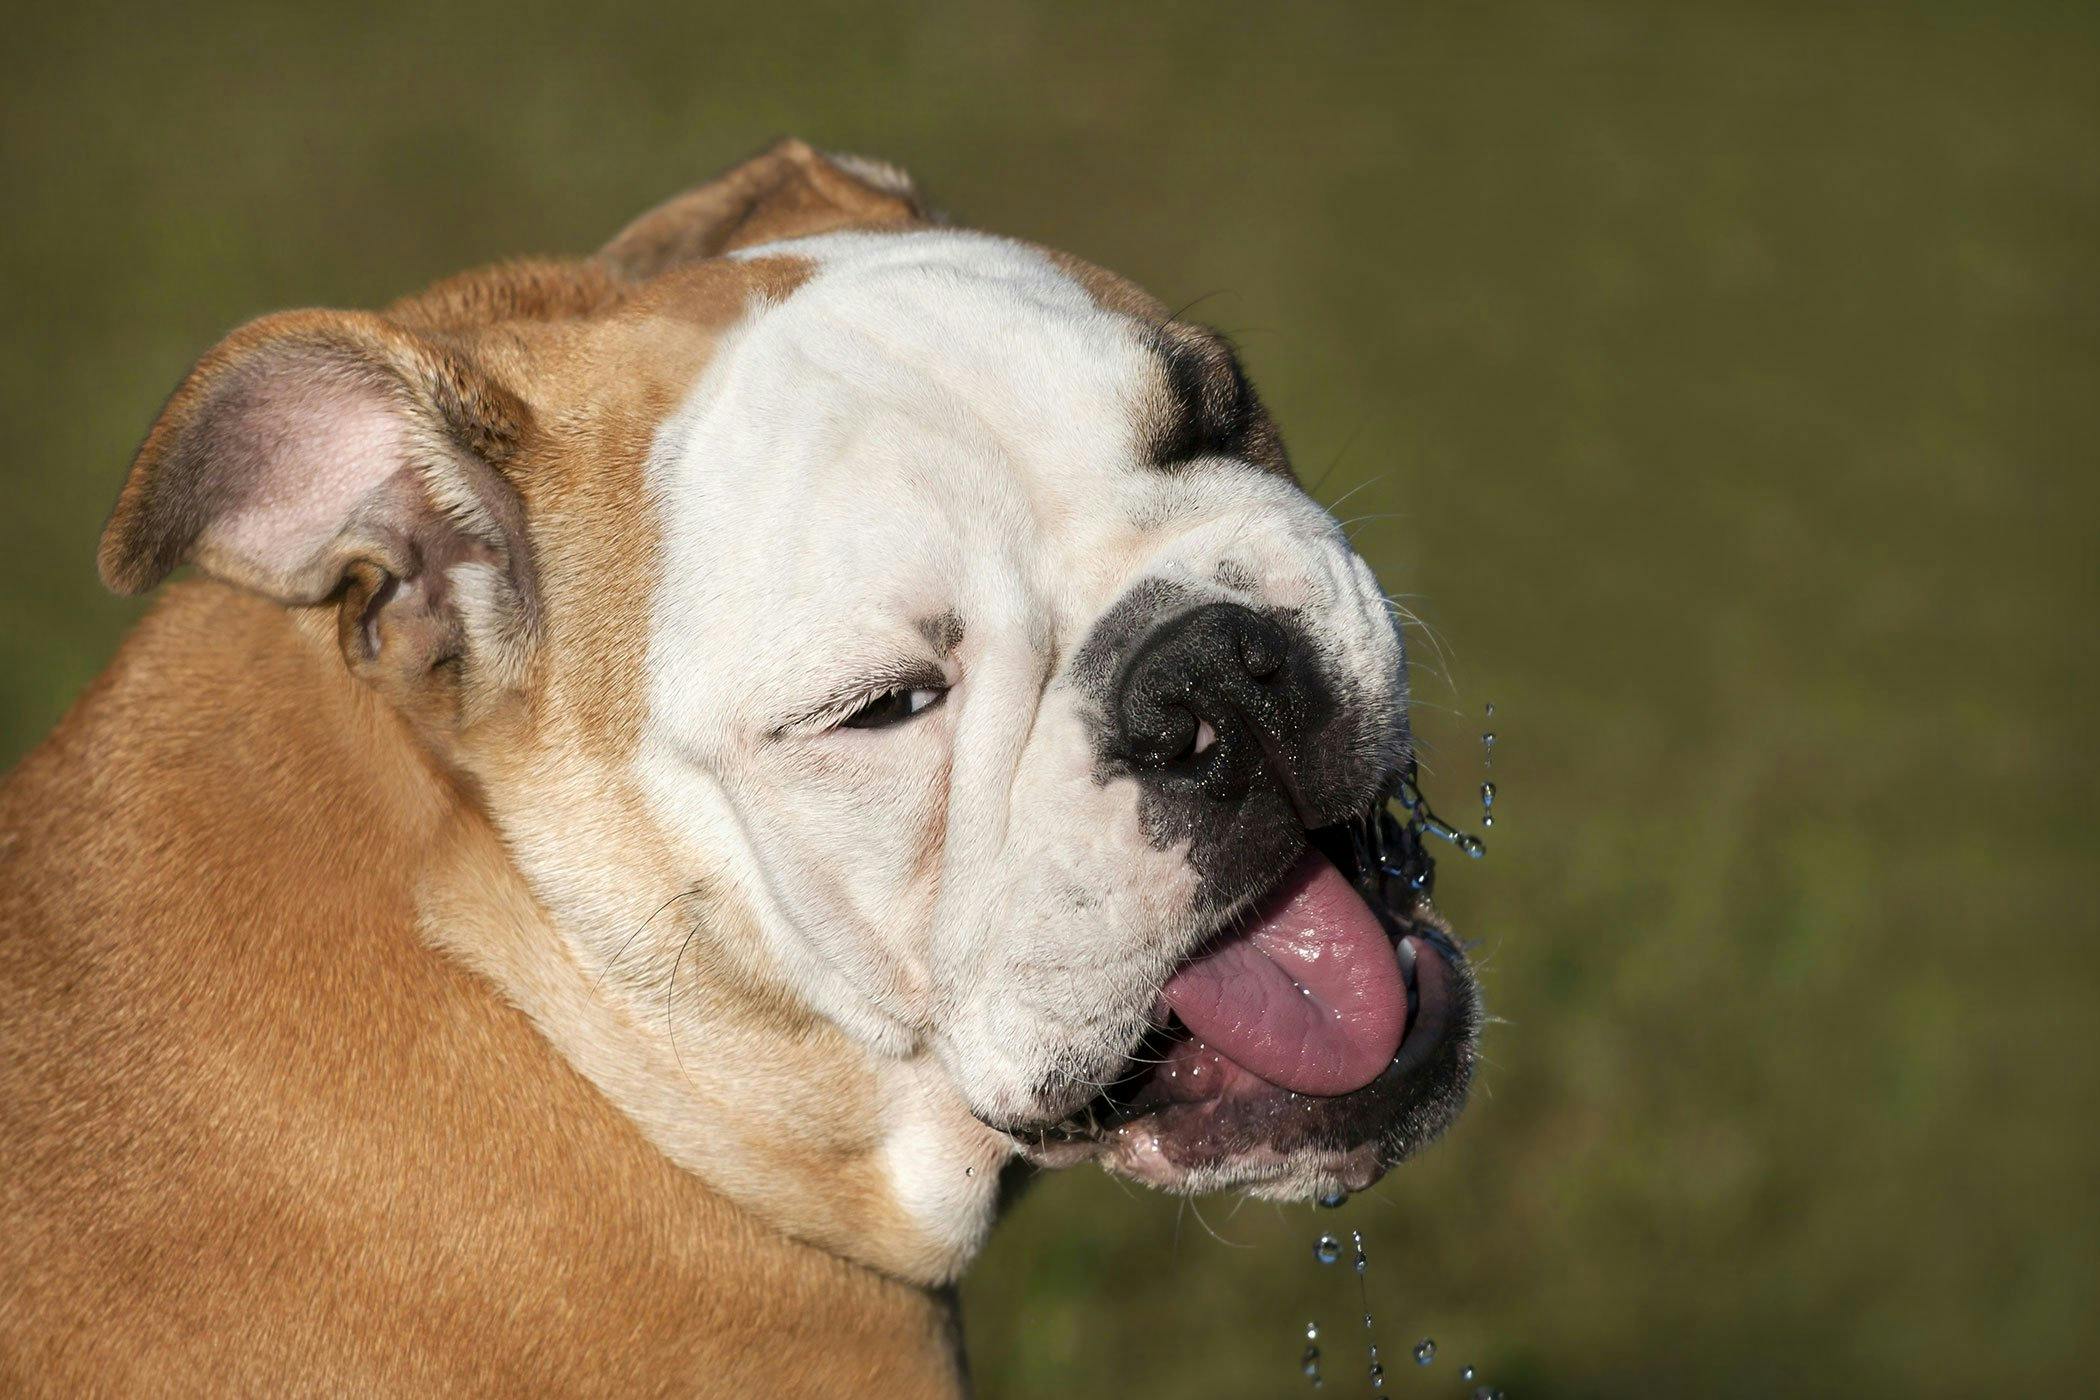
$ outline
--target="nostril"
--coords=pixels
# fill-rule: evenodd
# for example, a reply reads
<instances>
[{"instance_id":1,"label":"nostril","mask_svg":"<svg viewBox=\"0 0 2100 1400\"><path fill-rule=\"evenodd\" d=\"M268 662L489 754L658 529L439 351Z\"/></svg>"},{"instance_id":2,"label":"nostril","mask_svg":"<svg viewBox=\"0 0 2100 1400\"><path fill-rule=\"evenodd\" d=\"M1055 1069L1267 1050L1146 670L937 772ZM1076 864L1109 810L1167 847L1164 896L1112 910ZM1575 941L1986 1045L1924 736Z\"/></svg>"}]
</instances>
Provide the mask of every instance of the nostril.
<instances>
[{"instance_id":1,"label":"nostril","mask_svg":"<svg viewBox=\"0 0 2100 1400\"><path fill-rule=\"evenodd\" d=\"M1198 736L1199 722L1190 712L1179 707L1166 707L1155 716L1152 723L1134 726L1128 730L1131 756L1141 764L1148 766L1168 764L1190 752Z\"/></svg>"},{"instance_id":2,"label":"nostril","mask_svg":"<svg viewBox=\"0 0 2100 1400\"><path fill-rule=\"evenodd\" d=\"M1266 680L1282 669L1286 659L1285 644L1280 630L1264 619L1253 618L1250 625L1240 628L1235 640L1237 656L1245 673L1255 680Z\"/></svg>"},{"instance_id":3,"label":"nostril","mask_svg":"<svg viewBox=\"0 0 2100 1400\"><path fill-rule=\"evenodd\" d=\"M1194 779L1205 793L1221 799L1242 797L1264 763L1264 744L1250 733L1250 716L1271 727L1288 724L1294 711L1297 663L1292 639L1277 622L1236 604L1211 604L1161 622L1142 639L1124 665L1116 683L1113 736L1118 756L1140 770L1171 770L1173 783Z\"/></svg>"}]
</instances>

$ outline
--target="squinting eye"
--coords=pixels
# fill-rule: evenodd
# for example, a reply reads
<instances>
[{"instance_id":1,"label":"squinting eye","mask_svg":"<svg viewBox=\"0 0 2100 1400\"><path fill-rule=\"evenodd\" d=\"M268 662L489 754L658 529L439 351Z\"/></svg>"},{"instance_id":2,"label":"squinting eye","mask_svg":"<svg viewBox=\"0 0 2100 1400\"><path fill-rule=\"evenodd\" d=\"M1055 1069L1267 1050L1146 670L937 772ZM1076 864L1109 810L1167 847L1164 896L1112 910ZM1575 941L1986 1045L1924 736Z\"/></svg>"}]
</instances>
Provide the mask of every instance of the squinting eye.
<instances>
[{"instance_id":1,"label":"squinting eye","mask_svg":"<svg viewBox=\"0 0 2100 1400\"><path fill-rule=\"evenodd\" d=\"M897 688L877 696L839 722L844 727L869 729L888 727L904 722L932 708L946 697L946 687Z\"/></svg>"}]
</instances>

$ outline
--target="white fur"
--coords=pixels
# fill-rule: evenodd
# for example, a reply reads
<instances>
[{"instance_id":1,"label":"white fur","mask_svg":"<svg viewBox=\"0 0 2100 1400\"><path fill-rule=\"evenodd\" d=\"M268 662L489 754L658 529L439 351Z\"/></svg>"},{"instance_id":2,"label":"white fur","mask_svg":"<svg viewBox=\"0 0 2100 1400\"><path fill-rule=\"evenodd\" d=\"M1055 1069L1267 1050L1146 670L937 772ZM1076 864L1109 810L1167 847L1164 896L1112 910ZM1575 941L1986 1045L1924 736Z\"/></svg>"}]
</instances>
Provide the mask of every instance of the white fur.
<instances>
[{"instance_id":1,"label":"white fur","mask_svg":"<svg viewBox=\"0 0 2100 1400\"><path fill-rule=\"evenodd\" d=\"M1095 782L1091 747L1066 668L1094 622L1138 579L1167 575L1218 598L1217 565L1228 558L1258 580L1253 601L1297 606L1364 692L1397 703L1401 654L1381 594L1330 518L1289 482L1236 461L1207 460L1164 472L1143 463L1137 417L1157 369L1132 320L1103 310L1048 258L1017 243L969 233L831 234L751 251L813 260L811 280L738 326L659 437L648 473L664 536L648 663L650 715L636 774L676 867L728 881L757 932L770 974L855 1041L896 1095L883 1157L898 1200L944 1238L973 1242L987 1218L998 1154L963 1110L1000 1122L1064 1110L1086 1098L1126 1051L1159 982L1203 932L1190 911L1195 881L1181 851L1153 851L1138 832L1134 784ZM939 708L892 730L781 729L832 690L907 664L942 667L953 689ZM918 624L954 611L966 630L955 656L939 657Z\"/></svg>"}]
</instances>

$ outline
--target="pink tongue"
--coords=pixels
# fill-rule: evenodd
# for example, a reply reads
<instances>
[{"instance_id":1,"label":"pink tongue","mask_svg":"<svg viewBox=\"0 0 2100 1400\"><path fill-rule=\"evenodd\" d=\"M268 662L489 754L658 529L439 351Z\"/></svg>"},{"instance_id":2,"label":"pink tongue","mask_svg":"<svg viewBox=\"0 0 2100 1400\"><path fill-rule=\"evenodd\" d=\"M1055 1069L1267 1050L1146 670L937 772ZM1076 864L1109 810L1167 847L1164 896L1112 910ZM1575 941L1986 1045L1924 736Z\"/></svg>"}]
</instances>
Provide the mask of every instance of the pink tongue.
<instances>
[{"instance_id":1,"label":"pink tongue","mask_svg":"<svg viewBox=\"0 0 2100 1400\"><path fill-rule=\"evenodd\" d=\"M1164 999L1193 1035L1248 1071L1280 1087L1300 1093L1331 1096L1361 1088L1385 1069L1396 1053L1407 1025L1406 994L1392 945L1378 919L1330 861L1311 850L1255 912L1251 925L1177 970L1163 988Z\"/></svg>"}]
</instances>

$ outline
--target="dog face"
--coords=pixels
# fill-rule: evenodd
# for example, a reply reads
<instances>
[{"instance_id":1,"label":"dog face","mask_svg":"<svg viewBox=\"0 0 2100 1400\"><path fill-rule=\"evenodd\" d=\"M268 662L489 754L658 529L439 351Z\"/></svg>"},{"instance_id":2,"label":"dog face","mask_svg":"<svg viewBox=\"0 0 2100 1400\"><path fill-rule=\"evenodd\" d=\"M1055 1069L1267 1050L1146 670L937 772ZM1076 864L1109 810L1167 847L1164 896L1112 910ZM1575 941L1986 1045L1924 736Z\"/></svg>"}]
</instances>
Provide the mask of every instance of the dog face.
<instances>
[{"instance_id":1,"label":"dog face","mask_svg":"<svg viewBox=\"0 0 2100 1400\"><path fill-rule=\"evenodd\" d=\"M945 1154L1015 1151L1046 1164L1086 1159L1175 1190L1237 1185L1284 1197L1363 1186L1446 1123L1464 1095L1477 1013L1464 958L1405 887L1396 827L1378 817L1409 759L1403 642L1371 571L1290 474L1278 436L1227 345L1105 274L1017 242L928 225L893 172L786 147L633 227L583 276L543 288L475 283L284 349L266 336L207 361L155 431L105 547L105 572L132 584L175 556L295 602L337 601L344 655L468 775L569 962L621 1016L601 1021L535 987L556 975L465 948L682 1161L706 1156L677 1076L734 1117L822 1129L840 1153L869 1143L908 1213L954 1207L960 1185L929 1186ZM284 443L354 443L299 500L282 488ZM207 457L238 469L178 494L168 481Z\"/></svg>"}]
</instances>

